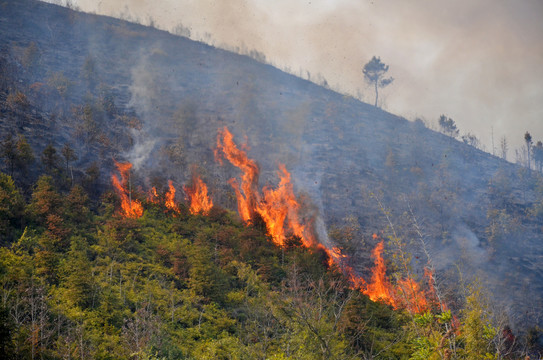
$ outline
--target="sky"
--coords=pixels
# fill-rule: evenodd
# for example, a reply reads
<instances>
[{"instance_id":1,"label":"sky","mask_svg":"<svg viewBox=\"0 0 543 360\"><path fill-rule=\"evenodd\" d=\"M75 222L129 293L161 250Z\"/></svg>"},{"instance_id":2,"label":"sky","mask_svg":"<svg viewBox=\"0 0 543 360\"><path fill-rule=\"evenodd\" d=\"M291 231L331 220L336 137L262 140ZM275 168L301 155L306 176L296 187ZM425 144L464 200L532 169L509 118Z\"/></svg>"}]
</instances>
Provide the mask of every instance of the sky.
<instances>
[{"instance_id":1,"label":"sky","mask_svg":"<svg viewBox=\"0 0 543 360\"><path fill-rule=\"evenodd\" d=\"M505 136L509 144L508 160L514 160L514 149L524 146L524 132L529 131L535 141L543 140L543 0L386 0L101 0L69 0L82 11L134 20L144 24L153 23L155 27L171 31L180 25L191 30L191 38L206 41L218 47L255 49L265 54L268 61L278 67L306 77L309 70L312 80L320 73L334 90L360 97L364 101L373 104L375 95L372 87L365 83L362 68L375 55L390 67L388 73L395 81L379 93L379 105L386 110L411 120L419 117L431 124L436 124L441 113L453 119L462 134L472 133L480 139L488 152L492 153L492 141L498 154L500 139ZM48 0L56 4L67 0Z\"/></svg>"}]
</instances>

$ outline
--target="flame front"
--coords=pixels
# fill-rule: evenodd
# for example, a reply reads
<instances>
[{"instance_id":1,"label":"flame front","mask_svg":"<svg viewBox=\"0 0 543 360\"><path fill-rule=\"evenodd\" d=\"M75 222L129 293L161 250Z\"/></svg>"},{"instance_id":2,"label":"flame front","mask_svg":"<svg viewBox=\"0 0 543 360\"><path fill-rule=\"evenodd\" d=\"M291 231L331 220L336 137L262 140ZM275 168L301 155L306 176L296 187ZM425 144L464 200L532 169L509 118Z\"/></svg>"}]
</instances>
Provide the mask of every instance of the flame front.
<instances>
[{"instance_id":1,"label":"flame front","mask_svg":"<svg viewBox=\"0 0 543 360\"><path fill-rule=\"evenodd\" d=\"M372 300L383 302L397 308L404 308L411 312L421 313L427 310L429 306L428 296L414 279L408 277L397 281L396 285L392 284L386 275L386 266L382 255L384 248L384 240L380 241L371 253L375 263L372 271L371 282L367 283L361 276L357 275L354 269L347 264L347 256L342 254L340 249L336 247L329 249L318 243L312 231L312 227L302 223L299 216L301 207L294 194L291 176L284 164L279 164L278 174L280 181L276 189L269 186L264 187L261 195L258 191L258 181L259 169L257 163L253 160L248 158L246 152L239 149L233 140L233 136L226 127L218 131L217 146L215 153L216 160L222 163L222 155L242 171L241 182L234 178L228 180L236 195L239 214L245 223L249 224L253 221L255 213L259 215L266 225L268 234L276 245L284 246L288 234L292 234L300 238L304 247L323 249L328 255L328 262L329 266L337 265L351 282L353 288L358 289L365 294ZM429 295L434 291L431 278ZM379 237L374 233L374 240Z\"/></svg>"},{"instance_id":2,"label":"flame front","mask_svg":"<svg viewBox=\"0 0 543 360\"><path fill-rule=\"evenodd\" d=\"M129 174L132 164L128 162L124 163L119 163L114 160L115 165L120 173L121 179L120 179L115 175L111 175L112 183L121 200L121 214L123 217L134 218L140 218L143 214L143 207L141 203L137 200L131 198L131 191L127 188L129 184Z\"/></svg>"},{"instance_id":3,"label":"flame front","mask_svg":"<svg viewBox=\"0 0 543 360\"><path fill-rule=\"evenodd\" d=\"M185 187L184 186L184 190L188 197L190 202L190 211L192 214L196 214L200 213L205 214L209 213L209 212L213 206L213 203L211 199L208 195L208 190L207 186L198 175L194 174L192 178L192 182L191 186Z\"/></svg>"}]
</instances>

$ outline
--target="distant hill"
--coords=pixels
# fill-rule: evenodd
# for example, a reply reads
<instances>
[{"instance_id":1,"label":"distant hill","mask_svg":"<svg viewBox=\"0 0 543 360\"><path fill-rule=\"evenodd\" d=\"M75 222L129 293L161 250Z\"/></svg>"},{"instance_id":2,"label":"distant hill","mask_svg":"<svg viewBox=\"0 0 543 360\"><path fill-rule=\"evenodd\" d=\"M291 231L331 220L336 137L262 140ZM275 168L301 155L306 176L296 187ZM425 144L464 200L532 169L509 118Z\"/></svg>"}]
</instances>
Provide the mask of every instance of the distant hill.
<instances>
[{"instance_id":1,"label":"distant hill","mask_svg":"<svg viewBox=\"0 0 543 360\"><path fill-rule=\"evenodd\" d=\"M260 185L277 184L276 166L282 162L293 176L296 193L303 197L307 210L318 215L314 225L324 245L341 245L350 256L354 269L365 274L371 265L370 250L374 246L373 233L392 238L387 248L391 255L397 250L397 237L413 255L411 265L420 278L429 254L444 288L460 290L464 284L478 277L498 304L505 307L514 325L543 325L543 187L540 174L515 165L405 119L243 56L154 29L110 18L76 12L57 6L29 0L8 1L0 3L0 135L5 139L8 134L24 135L38 159L26 170L15 169L14 176L28 196L37 175L48 167L39 157L49 144L58 150L57 175L65 168L60 151L68 143L78 155L68 176L98 195L109 186L114 158L131 161L135 165L134 182L136 186L166 185L168 178L181 185L189 182L192 166L197 166L217 203L235 210L235 200L228 179L238 174L232 166L220 166L214 159L217 129L227 126L235 135L237 143L247 142L249 156L259 163L261 170Z\"/></svg>"}]
</instances>

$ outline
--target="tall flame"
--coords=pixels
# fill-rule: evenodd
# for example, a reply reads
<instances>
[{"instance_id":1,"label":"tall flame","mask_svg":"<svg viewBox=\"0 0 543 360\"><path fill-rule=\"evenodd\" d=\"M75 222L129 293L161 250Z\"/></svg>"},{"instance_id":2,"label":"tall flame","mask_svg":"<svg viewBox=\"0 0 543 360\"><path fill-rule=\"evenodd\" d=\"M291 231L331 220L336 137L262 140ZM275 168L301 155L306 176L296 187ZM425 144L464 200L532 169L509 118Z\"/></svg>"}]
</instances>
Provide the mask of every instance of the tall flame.
<instances>
[{"instance_id":1,"label":"tall flame","mask_svg":"<svg viewBox=\"0 0 543 360\"><path fill-rule=\"evenodd\" d=\"M175 213L179 213L180 211L175 200L175 196L176 190L171 179L168 182L169 189L165 194L165 204L166 208L167 208L175 212Z\"/></svg>"},{"instance_id":2,"label":"tall flame","mask_svg":"<svg viewBox=\"0 0 543 360\"><path fill-rule=\"evenodd\" d=\"M265 186L261 195L258 190L258 181L259 169L257 163L248 157L245 151L239 149L233 140L233 136L226 127L219 130L217 141L216 158L220 161L222 155L242 171L241 184L235 178L228 180L235 192L238 205L238 211L242 219L247 223L251 223L256 212L260 216L266 225L267 230L274 243L279 246L285 246L287 231L300 238L304 246L310 247L315 245L315 239L308 227L300 222L299 215L300 206L294 194L290 173L283 164L279 164L278 174L280 181L276 190L269 186Z\"/></svg>"},{"instance_id":3,"label":"tall flame","mask_svg":"<svg viewBox=\"0 0 543 360\"><path fill-rule=\"evenodd\" d=\"M382 253L384 249L384 242L383 240L372 250L372 255L375 265L372 271L371 283L369 283L363 291L371 300L384 302L396 307L396 303L394 299L392 285L386 275L386 268Z\"/></svg>"},{"instance_id":4,"label":"tall flame","mask_svg":"<svg viewBox=\"0 0 543 360\"><path fill-rule=\"evenodd\" d=\"M257 205L256 210L266 224L269 235L278 246L285 246L286 232L285 225L295 235L300 238L305 247L311 247L314 243L312 235L307 231L305 226L300 222L298 214L300 209L300 206L294 194L293 186L290 180L291 176L284 164L279 164L279 168L278 175L280 179L279 186L275 189L269 186L264 186L262 200Z\"/></svg>"},{"instance_id":5,"label":"tall flame","mask_svg":"<svg viewBox=\"0 0 543 360\"><path fill-rule=\"evenodd\" d=\"M119 179L115 174L111 177L113 185L121 200L121 214L123 217L134 218L140 218L143 214L143 207L139 201L131 198L131 191L127 188L129 185L129 174L132 164L128 162L124 163L119 163L114 160L115 165L120 173L121 179Z\"/></svg>"},{"instance_id":6,"label":"tall flame","mask_svg":"<svg viewBox=\"0 0 543 360\"><path fill-rule=\"evenodd\" d=\"M237 199L238 211L244 222L250 223L254 217L254 211L259 200L257 186L258 182L259 170L257 163L253 160L248 158L246 153L238 148L233 140L233 136L225 126L223 129L219 129L219 133L217 139L217 147L215 153L216 158L220 161L220 153L222 153L231 163L242 171L241 184L235 179L230 179L229 182L236 194Z\"/></svg>"},{"instance_id":7,"label":"tall flame","mask_svg":"<svg viewBox=\"0 0 543 360\"><path fill-rule=\"evenodd\" d=\"M211 199L208 195L208 190L207 186L197 174L193 174L192 183L189 187L185 186L184 190L188 197L190 201L190 211L192 214L196 214L200 213L205 214L209 213L209 212L213 206L213 203Z\"/></svg>"}]
</instances>

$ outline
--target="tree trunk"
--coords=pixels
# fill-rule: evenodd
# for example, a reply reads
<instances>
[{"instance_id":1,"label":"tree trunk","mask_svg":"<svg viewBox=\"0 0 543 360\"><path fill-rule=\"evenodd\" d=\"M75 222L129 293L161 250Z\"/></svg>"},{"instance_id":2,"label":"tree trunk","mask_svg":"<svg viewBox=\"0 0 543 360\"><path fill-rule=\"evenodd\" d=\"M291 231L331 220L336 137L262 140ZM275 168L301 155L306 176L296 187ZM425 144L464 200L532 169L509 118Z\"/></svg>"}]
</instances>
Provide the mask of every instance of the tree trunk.
<instances>
[{"instance_id":1,"label":"tree trunk","mask_svg":"<svg viewBox=\"0 0 543 360\"><path fill-rule=\"evenodd\" d=\"M377 80L375 83L375 105L373 106L377 107L378 101L378 89Z\"/></svg>"}]
</instances>

